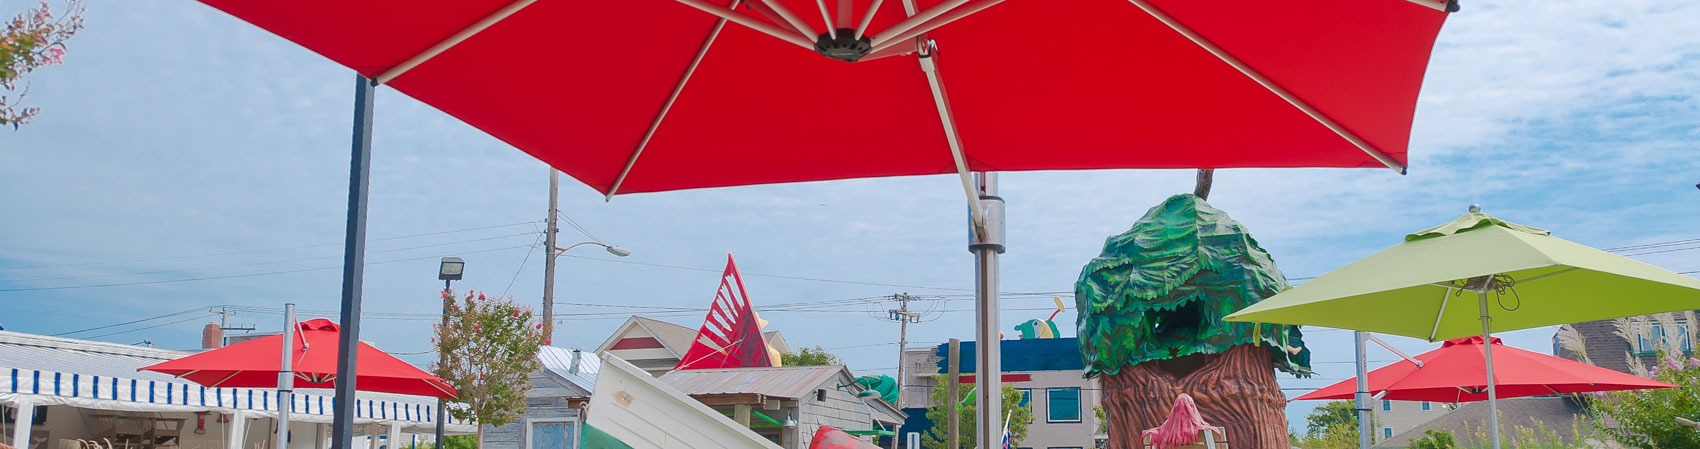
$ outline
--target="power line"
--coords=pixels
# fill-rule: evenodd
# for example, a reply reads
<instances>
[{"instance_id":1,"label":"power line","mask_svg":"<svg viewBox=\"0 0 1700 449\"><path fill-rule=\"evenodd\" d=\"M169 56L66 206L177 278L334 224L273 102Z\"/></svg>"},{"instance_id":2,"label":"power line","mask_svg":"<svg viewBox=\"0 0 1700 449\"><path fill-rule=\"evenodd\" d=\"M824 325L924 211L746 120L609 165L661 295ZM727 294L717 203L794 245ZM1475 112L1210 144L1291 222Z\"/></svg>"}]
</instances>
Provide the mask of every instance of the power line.
<instances>
[{"instance_id":1,"label":"power line","mask_svg":"<svg viewBox=\"0 0 1700 449\"><path fill-rule=\"evenodd\" d=\"M58 264L23 266L0 267L0 270L31 269L125 263L144 262L193 258L246 254L304 249L331 246L340 246L346 243L331 243L291 247L248 250L220 253L172 256L152 258L114 260ZM403 239L500 228L531 224L537 221L526 222L443 231L372 239L367 242Z\"/></svg>"},{"instance_id":2,"label":"power line","mask_svg":"<svg viewBox=\"0 0 1700 449\"><path fill-rule=\"evenodd\" d=\"M45 278L0 280L0 282L13 282L17 283L36 282L55 280L80 279L129 276L209 270L282 264L288 263L343 258L339 255L302 258L274 261L190 268L161 270L142 272L99 274L95 275L68 276ZM372 251L367 254L378 254L407 251L411 250L503 239L521 236L537 234L532 232L500 236L400 248Z\"/></svg>"},{"instance_id":3,"label":"power line","mask_svg":"<svg viewBox=\"0 0 1700 449\"><path fill-rule=\"evenodd\" d=\"M0 293L11 292L57 290L147 285L213 280L289 274L315 271L334 270L344 268L341 266L331 266L267 272L192 278L115 283L46 287L35 287L0 289ZM444 256L438 255L365 263L366 266L439 258ZM483 253L531 247L531 244L493 249L456 253L461 255Z\"/></svg>"},{"instance_id":4,"label":"power line","mask_svg":"<svg viewBox=\"0 0 1700 449\"><path fill-rule=\"evenodd\" d=\"M1637 245L1633 245L1603 249L1604 251L1613 252L1641 250L1651 248L1663 247L1680 245L1696 243L1700 243L1700 239L1686 239L1684 240L1678 240L1659 242Z\"/></svg>"},{"instance_id":5,"label":"power line","mask_svg":"<svg viewBox=\"0 0 1700 449\"><path fill-rule=\"evenodd\" d=\"M528 251L516 270L516 272L499 297L506 297L519 276L523 271L531 255L536 252L536 248L540 241L544 239L545 235L539 234L532 244L531 250Z\"/></svg>"},{"instance_id":6,"label":"power line","mask_svg":"<svg viewBox=\"0 0 1700 449\"><path fill-rule=\"evenodd\" d=\"M753 273L741 271L740 275L748 277L760 277L795 280L862 285L886 287L969 292L973 289L909 285L816 278L797 276ZM724 270L716 269L659 264L593 257L561 254L560 257L644 266L704 272L719 273Z\"/></svg>"},{"instance_id":7,"label":"power line","mask_svg":"<svg viewBox=\"0 0 1700 449\"><path fill-rule=\"evenodd\" d=\"M202 310L202 307L197 307L176 312L121 323L82 329L54 334L51 336L60 336L104 329L155 320L177 316Z\"/></svg>"},{"instance_id":8,"label":"power line","mask_svg":"<svg viewBox=\"0 0 1700 449\"><path fill-rule=\"evenodd\" d=\"M85 339L95 339L124 334L145 330L168 326L201 319L203 317L195 316L186 319L155 325L131 329L120 331L88 337L82 337Z\"/></svg>"}]
</instances>

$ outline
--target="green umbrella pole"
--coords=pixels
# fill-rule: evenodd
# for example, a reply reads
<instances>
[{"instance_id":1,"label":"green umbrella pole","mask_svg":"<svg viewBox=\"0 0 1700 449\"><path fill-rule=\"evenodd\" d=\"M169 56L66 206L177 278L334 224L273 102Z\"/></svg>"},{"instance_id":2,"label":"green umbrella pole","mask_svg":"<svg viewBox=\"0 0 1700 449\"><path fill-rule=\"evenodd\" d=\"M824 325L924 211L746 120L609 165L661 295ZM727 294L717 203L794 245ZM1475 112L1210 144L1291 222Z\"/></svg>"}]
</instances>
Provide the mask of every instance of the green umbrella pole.
<instances>
[{"instance_id":1,"label":"green umbrella pole","mask_svg":"<svg viewBox=\"0 0 1700 449\"><path fill-rule=\"evenodd\" d=\"M1478 302L1482 327L1483 346L1485 351L1486 379L1491 427L1491 435L1494 449L1501 449L1499 418L1497 408L1496 382L1494 376L1494 371L1490 325L1491 319L1489 315L1489 308L1486 297L1486 288L1484 285L1483 290L1477 292L1478 296Z\"/></svg>"},{"instance_id":2,"label":"green umbrella pole","mask_svg":"<svg viewBox=\"0 0 1700 449\"><path fill-rule=\"evenodd\" d=\"M1354 331L1355 365L1357 373L1357 390L1354 395L1354 401L1358 418L1359 434L1359 449L1369 449L1372 442L1372 425L1370 403L1370 395L1368 391L1367 372L1367 332L1361 331Z\"/></svg>"}]
</instances>

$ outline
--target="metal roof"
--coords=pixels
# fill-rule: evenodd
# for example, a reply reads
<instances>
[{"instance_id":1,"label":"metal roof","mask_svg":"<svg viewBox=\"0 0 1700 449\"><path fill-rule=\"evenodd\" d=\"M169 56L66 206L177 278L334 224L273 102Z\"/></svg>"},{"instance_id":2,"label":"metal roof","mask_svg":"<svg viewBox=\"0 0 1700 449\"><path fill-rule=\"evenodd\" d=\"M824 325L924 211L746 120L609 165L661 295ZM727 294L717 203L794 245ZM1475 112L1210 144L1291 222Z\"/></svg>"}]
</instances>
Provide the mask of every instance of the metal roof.
<instances>
[{"instance_id":1,"label":"metal roof","mask_svg":"<svg viewBox=\"0 0 1700 449\"><path fill-rule=\"evenodd\" d=\"M810 394L822 384L839 376L838 381L852 384L850 371L843 365L818 366L739 368L670 371L659 378L663 383L688 395L749 394L758 394L774 398L799 399Z\"/></svg>"},{"instance_id":2,"label":"metal roof","mask_svg":"<svg viewBox=\"0 0 1700 449\"><path fill-rule=\"evenodd\" d=\"M587 392L593 392L601 362L599 357L594 354L577 349L569 349L550 346L542 346L539 351L537 356L545 369L571 383ZM577 365L575 370L574 363L575 356L577 360Z\"/></svg>"},{"instance_id":3,"label":"metal roof","mask_svg":"<svg viewBox=\"0 0 1700 449\"><path fill-rule=\"evenodd\" d=\"M143 367L193 354L189 352L31 334L0 330L0 368L66 373L173 383L194 384L189 381L155 371L139 371ZM359 392L357 398L383 401L434 404L436 400L420 396L381 393ZM328 389L297 388L297 393L333 396L335 391Z\"/></svg>"},{"instance_id":4,"label":"metal roof","mask_svg":"<svg viewBox=\"0 0 1700 449\"><path fill-rule=\"evenodd\" d=\"M175 377L161 373L136 371L141 367L190 355L186 352L28 334L0 330L0 367L71 373L171 382L180 381Z\"/></svg>"}]
</instances>

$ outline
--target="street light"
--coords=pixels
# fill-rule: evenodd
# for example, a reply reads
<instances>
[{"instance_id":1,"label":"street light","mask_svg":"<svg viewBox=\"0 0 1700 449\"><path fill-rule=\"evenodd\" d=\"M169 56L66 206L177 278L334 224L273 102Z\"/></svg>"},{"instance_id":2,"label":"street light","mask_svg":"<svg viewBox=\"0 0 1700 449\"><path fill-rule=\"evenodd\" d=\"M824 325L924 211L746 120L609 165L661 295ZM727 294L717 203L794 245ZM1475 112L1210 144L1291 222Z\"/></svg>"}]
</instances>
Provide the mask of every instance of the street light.
<instances>
[{"instance_id":1,"label":"street light","mask_svg":"<svg viewBox=\"0 0 1700 449\"><path fill-rule=\"evenodd\" d=\"M621 257L625 257L630 255L631 251L625 248L618 246L608 245L604 243L591 241L587 241L574 244L564 248L556 248L557 254L563 253L576 247L584 245L595 245L604 247L610 254Z\"/></svg>"},{"instance_id":2,"label":"street light","mask_svg":"<svg viewBox=\"0 0 1700 449\"><path fill-rule=\"evenodd\" d=\"M457 280L462 280L465 262L460 257L443 257L440 262L439 279L444 281L445 287L441 295L443 303L442 312L442 325L445 329L449 324L449 310L451 306L451 282ZM444 446L446 412L443 406L443 401L440 397L437 401L437 408L435 432L435 448L440 449ZM440 353L440 364L446 364L446 355Z\"/></svg>"},{"instance_id":3,"label":"street light","mask_svg":"<svg viewBox=\"0 0 1700 449\"><path fill-rule=\"evenodd\" d=\"M458 257L442 257L439 272L439 280L444 280L447 289L448 281L461 280L464 272L464 261Z\"/></svg>"},{"instance_id":4,"label":"street light","mask_svg":"<svg viewBox=\"0 0 1700 449\"><path fill-rule=\"evenodd\" d=\"M625 257L630 255L631 251L622 247L610 245L596 241L586 241L573 244L564 248L554 247L547 255L545 263L544 297L542 315L543 332L547 342L552 341L553 331L553 309L554 261L557 256L579 246L588 245L602 246L609 253L619 257Z\"/></svg>"}]
</instances>

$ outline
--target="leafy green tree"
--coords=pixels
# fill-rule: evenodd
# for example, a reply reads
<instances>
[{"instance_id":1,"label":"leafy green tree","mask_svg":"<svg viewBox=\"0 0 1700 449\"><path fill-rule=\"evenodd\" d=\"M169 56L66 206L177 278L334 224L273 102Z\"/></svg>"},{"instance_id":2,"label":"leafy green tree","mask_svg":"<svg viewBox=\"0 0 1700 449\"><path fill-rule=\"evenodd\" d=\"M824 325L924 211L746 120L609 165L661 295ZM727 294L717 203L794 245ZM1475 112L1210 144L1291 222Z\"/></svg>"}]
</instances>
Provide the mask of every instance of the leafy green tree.
<instances>
[{"instance_id":1,"label":"leafy green tree","mask_svg":"<svg viewBox=\"0 0 1700 449\"><path fill-rule=\"evenodd\" d=\"M450 303L447 326L437 325L434 341L444 361L433 365L433 373L458 389L458 396L447 409L456 419L473 420L483 425L498 427L518 420L526 411L525 394L531 387L529 375L542 367L536 356L540 346L548 343L539 323L529 308L518 306L509 298L487 298L484 294L468 291L467 296L458 301L448 292L443 293ZM482 425L476 441L482 442Z\"/></svg>"},{"instance_id":2,"label":"leafy green tree","mask_svg":"<svg viewBox=\"0 0 1700 449\"><path fill-rule=\"evenodd\" d=\"M1093 413L1098 423L1098 426L1095 432L1099 434L1107 435L1109 427L1109 421L1107 417L1107 413L1102 405L1095 405L1093 408Z\"/></svg>"},{"instance_id":3,"label":"leafy green tree","mask_svg":"<svg viewBox=\"0 0 1700 449\"><path fill-rule=\"evenodd\" d=\"M39 113L39 107L24 107L19 104L27 94L27 86L20 88L19 83L25 75L38 68L61 64L66 51L66 41L83 28L83 0L65 0L66 12L56 18L47 0L43 0L38 7L30 8L10 21L4 23L0 31L0 126L8 125L16 129Z\"/></svg>"},{"instance_id":4,"label":"leafy green tree","mask_svg":"<svg viewBox=\"0 0 1700 449\"><path fill-rule=\"evenodd\" d=\"M1618 442L1631 447L1654 449L1679 448L1700 448L1700 430L1681 424L1677 418L1700 422L1700 359L1687 356L1678 351L1660 351L1657 355L1658 364L1646 368L1646 375L1656 380L1676 385L1681 388L1621 391L1593 395L1590 407L1616 421L1622 431L1608 433Z\"/></svg>"},{"instance_id":5,"label":"leafy green tree","mask_svg":"<svg viewBox=\"0 0 1700 449\"><path fill-rule=\"evenodd\" d=\"M1425 429L1425 436L1411 440L1408 449L1457 449L1458 446L1455 438L1450 431L1435 429Z\"/></svg>"},{"instance_id":6,"label":"leafy green tree","mask_svg":"<svg viewBox=\"0 0 1700 449\"><path fill-rule=\"evenodd\" d=\"M1358 418L1353 401L1332 401L1316 408L1306 416L1306 435L1299 439L1299 446L1308 449L1348 449L1357 447L1359 440ZM1377 426L1372 416L1372 427Z\"/></svg>"},{"instance_id":7,"label":"leafy green tree","mask_svg":"<svg viewBox=\"0 0 1700 449\"><path fill-rule=\"evenodd\" d=\"M828 352L823 348L817 345L812 347L803 347L795 354L781 354L781 365L786 366L809 366L838 365L842 364L841 360L836 356Z\"/></svg>"},{"instance_id":8,"label":"leafy green tree","mask_svg":"<svg viewBox=\"0 0 1700 449\"><path fill-rule=\"evenodd\" d=\"M1358 420L1353 401L1345 400L1341 401L1331 401L1315 408L1306 417L1306 435L1312 435L1319 434L1332 427L1343 424L1356 427Z\"/></svg>"},{"instance_id":9,"label":"leafy green tree","mask_svg":"<svg viewBox=\"0 0 1700 449\"><path fill-rule=\"evenodd\" d=\"M934 406L926 411L926 417L934 423L933 428L922 434L922 446L927 449L958 449L947 447L949 418L948 395L949 382L946 375L935 375L938 384L932 389L931 396ZM1033 418L1031 410L1020 405L1022 396L1020 392L1006 384L1003 388L1002 408L1009 417L1009 429L1012 447L1018 446L1027 434L1027 429ZM980 447L976 444L977 401L968 401L968 403L959 405L959 441L962 448ZM957 385L959 398L966 398L975 386L970 383Z\"/></svg>"}]
</instances>

